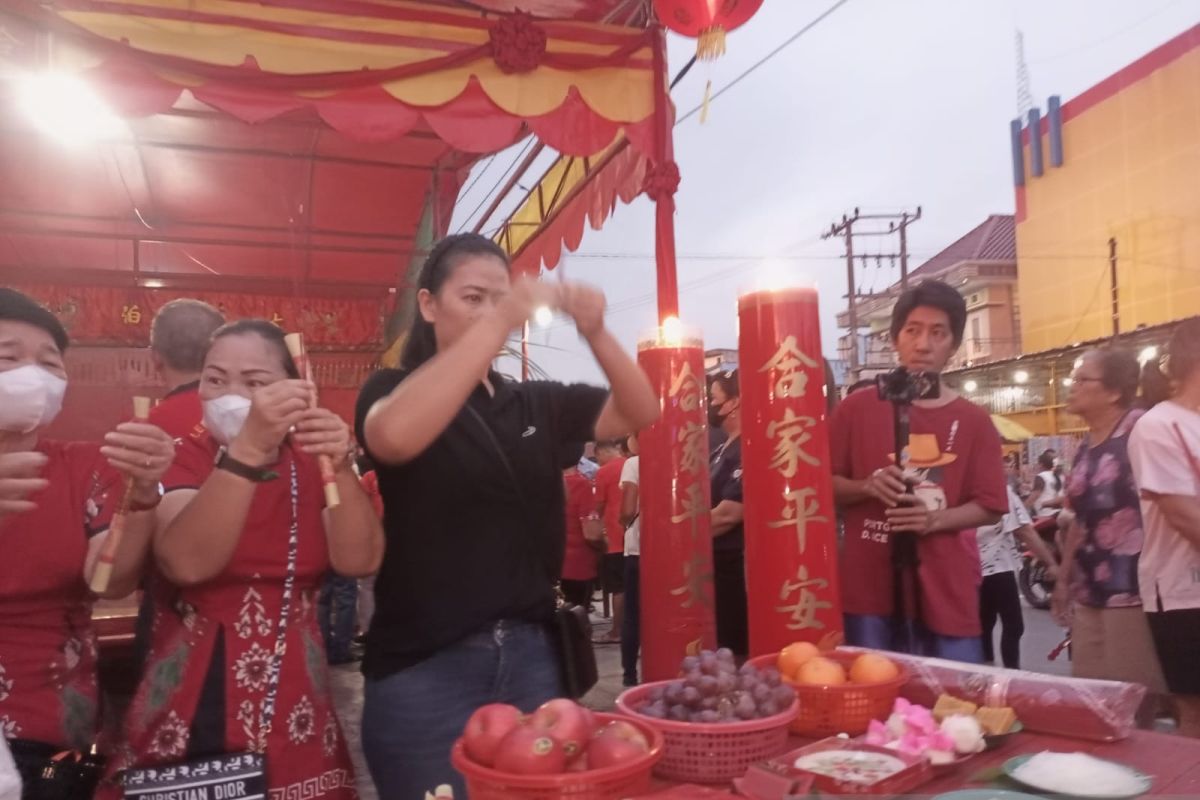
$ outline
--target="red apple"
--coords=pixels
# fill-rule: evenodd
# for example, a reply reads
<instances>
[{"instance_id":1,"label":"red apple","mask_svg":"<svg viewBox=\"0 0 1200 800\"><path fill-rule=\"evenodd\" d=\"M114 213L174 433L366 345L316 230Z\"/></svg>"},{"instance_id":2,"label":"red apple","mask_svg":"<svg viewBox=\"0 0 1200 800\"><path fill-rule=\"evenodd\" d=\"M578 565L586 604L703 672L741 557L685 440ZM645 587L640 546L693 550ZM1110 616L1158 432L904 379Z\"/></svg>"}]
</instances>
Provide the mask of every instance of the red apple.
<instances>
[{"instance_id":1,"label":"red apple","mask_svg":"<svg viewBox=\"0 0 1200 800\"><path fill-rule=\"evenodd\" d=\"M570 773L586 772L590 769L589 760L585 752L582 756L578 757L571 761L567 768L567 772Z\"/></svg>"},{"instance_id":2,"label":"red apple","mask_svg":"<svg viewBox=\"0 0 1200 800\"><path fill-rule=\"evenodd\" d=\"M579 708L583 711L586 718L589 731L589 739L597 729L597 722L595 714L591 709L583 705L579 705Z\"/></svg>"},{"instance_id":3,"label":"red apple","mask_svg":"<svg viewBox=\"0 0 1200 800\"><path fill-rule=\"evenodd\" d=\"M521 723L521 711L512 705L498 703L482 706L471 715L464 730L463 739L464 748L468 756L477 763L489 767L493 765L497 748L506 735Z\"/></svg>"},{"instance_id":4,"label":"red apple","mask_svg":"<svg viewBox=\"0 0 1200 800\"><path fill-rule=\"evenodd\" d=\"M569 761L582 755L595 730L594 717L591 711L568 699L559 698L546 702L531 715L529 723L532 727L544 731L562 744Z\"/></svg>"},{"instance_id":5,"label":"red apple","mask_svg":"<svg viewBox=\"0 0 1200 800\"><path fill-rule=\"evenodd\" d=\"M635 726L625 721L612 721L597 732L588 749L589 764L593 770L628 763L642 757L649 752L650 746L646 736Z\"/></svg>"},{"instance_id":6,"label":"red apple","mask_svg":"<svg viewBox=\"0 0 1200 800\"><path fill-rule=\"evenodd\" d=\"M563 745L546 732L530 725L520 725L509 732L503 739L496 750L494 768L502 772L520 775L541 775L563 773L566 767L567 759Z\"/></svg>"}]
</instances>

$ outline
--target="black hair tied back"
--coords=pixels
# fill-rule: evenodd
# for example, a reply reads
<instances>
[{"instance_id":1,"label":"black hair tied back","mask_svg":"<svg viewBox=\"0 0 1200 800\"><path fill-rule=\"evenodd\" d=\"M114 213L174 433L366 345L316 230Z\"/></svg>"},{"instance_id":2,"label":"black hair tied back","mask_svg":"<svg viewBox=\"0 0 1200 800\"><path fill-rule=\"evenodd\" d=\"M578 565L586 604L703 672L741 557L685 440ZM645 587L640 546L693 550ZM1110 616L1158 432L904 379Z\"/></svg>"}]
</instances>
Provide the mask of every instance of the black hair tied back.
<instances>
[{"instance_id":1,"label":"black hair tied back","mask_svg":"<svg viewBox=\"0 0 1200 800\"><path fill-rule=\"evenodd\" d=\"M499 259L506 267L510 266L508 254L493 240L476 233L462 233L444 237L430 251L422 267L417 286L418 290L426 290L433 295L437 295L453 270L465 256L490 256ZM401 365L406 370L415 370L435 355L437 351L436 339L433 327L416 309L402 352Z\"/></svg>"}]
</instances>

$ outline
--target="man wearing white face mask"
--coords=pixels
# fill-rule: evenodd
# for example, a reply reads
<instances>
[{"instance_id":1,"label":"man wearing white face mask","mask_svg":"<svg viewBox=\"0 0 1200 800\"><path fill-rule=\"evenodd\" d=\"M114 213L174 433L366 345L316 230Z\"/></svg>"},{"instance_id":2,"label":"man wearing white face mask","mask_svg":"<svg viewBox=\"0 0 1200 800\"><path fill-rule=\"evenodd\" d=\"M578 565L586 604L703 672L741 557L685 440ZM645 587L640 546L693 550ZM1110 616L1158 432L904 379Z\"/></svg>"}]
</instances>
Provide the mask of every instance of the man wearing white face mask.
<instances>
[{"instance_id":1,"label":"man wearing white face mask","mask_svg":"<svg viewBox=\"0 0 1200 800\"><path fill-rule=\"evenodd\" d=\"M4 555L0 562L0 730L7 739L26 783L26 797L39 798L38 779L51 756L65 749L87 750L95 741L97 691L95 638L91 626L92 595L87 582L108 534L108 522L128 480L132 488L130 511L106 596L121 597L135 588L154 527L152 509L159 503L159 481L174 457L172 440L154 425L127 422L108 435L104 445L47 441L39 434L59 413L68 382L62 356L68 345L67 332L53 314L18 292L0 288L0 535ZM85 786L66 792L73 797L91 796Z\"/></svg>"}]
</instances>

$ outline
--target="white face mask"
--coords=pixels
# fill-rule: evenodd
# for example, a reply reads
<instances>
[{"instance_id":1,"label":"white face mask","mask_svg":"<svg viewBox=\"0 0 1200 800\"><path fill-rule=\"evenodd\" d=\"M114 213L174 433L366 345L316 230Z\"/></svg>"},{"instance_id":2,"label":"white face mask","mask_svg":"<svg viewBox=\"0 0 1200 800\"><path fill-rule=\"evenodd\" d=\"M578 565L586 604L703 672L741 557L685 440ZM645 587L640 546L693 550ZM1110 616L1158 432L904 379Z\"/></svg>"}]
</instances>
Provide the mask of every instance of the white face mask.
<instances>
[{"instance_id":1,"label":"white face mask","mask_svg":"<svg viewBox=\"0 0 1200 800\"><path fill-rule=\"evenodd\" d=\"M240 432L245 423L251 408L251 400L236 394L228 394L203 402L203 423L205 427L220 444L229 445Z\"/></svg>"},{"instance_id":2,"label":"white face mask","mask_svg":"<svg viewBox=\"0 0 1200 800\"><path fill-rule=\"evenodd\" d=\"M60 412L67 384L65 380L36 365L28 365L0 373L0 430L24 434L49 425Z\"/></svg>"}]
</instances>

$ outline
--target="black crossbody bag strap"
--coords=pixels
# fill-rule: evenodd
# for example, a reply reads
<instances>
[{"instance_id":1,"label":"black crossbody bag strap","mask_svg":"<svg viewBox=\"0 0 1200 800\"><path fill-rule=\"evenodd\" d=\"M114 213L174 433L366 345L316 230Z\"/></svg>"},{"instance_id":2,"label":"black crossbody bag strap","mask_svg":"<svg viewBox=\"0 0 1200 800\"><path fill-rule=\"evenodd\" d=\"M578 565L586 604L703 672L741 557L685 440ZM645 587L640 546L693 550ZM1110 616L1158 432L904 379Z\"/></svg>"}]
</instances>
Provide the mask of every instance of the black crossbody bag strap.
<instances>
[{"instance_id":1,"label":"black crossbody bag strap","mask_svg":"<svg viewBox=\"0 0 1200 800\"><path fill-rule=\"evenodd\" d=\"M566 606L555 610L551 631L557 651L564 689L571 697L580 698L598 682L598 668L591 639L591 627L587 609L580 606ZM464 407L481 427L509 477L527 518L527 526L533 531L532 512L514 468L493 430L468 400ZM552 583L557 582L557 576L527 535L520 538L524 548L545 570Z\"/></svg>"}]
</instances>

